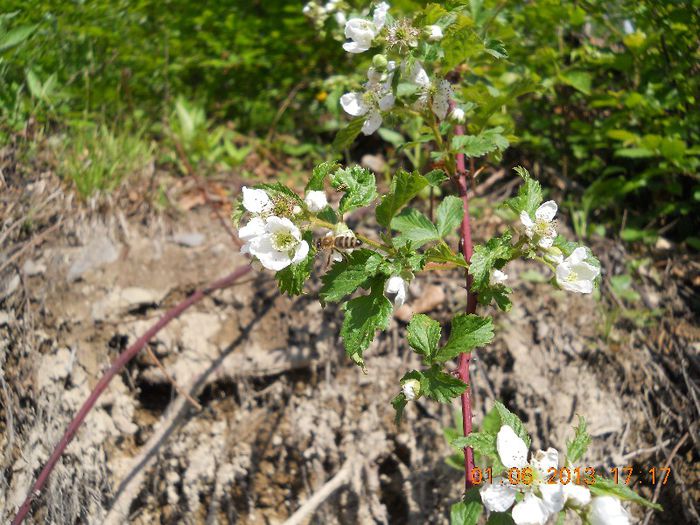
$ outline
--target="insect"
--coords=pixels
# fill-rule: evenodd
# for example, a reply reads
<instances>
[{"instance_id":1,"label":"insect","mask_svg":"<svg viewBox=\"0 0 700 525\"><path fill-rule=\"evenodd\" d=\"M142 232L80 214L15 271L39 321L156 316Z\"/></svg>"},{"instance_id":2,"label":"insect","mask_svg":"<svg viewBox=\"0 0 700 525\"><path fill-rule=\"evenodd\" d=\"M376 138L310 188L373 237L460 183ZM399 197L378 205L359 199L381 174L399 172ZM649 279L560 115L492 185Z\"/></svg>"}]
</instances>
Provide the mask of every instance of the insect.
<instances>
[{"instance_id":1,"label":"insect","mask_svg":"<svg viewBox=\"0 0 700 525\"><path fill-rule=\"evenodd\" d=\"M327 253L327 259L323 268L329 267L331 261L341 261L343 252L344 254L362 245L362 241L356 237L352 231L348 231L337 234L329 232L323 237L319 238L316 242L317 251Z\"/></svg>"}]
</instances>

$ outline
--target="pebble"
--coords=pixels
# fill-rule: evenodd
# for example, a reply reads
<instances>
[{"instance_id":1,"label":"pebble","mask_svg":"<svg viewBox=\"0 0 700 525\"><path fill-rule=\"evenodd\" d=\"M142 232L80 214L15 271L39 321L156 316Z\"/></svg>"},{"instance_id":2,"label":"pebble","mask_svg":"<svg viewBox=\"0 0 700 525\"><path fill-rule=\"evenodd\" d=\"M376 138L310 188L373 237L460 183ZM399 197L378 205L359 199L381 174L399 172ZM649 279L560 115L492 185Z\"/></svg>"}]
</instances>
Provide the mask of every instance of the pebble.
<instances>
[{"instance_id":1,"label":"pebble","mask_svg":"<svg viewBox=\"0 0 700 525\"><path fill-rule=\"evenodd\" d=\"M119 253L117 248L108 237L103 235L98 237L93 238L81 251L70 267L67 276L68 282L72 282L81 278L87 271L115 261L117 260Z\"/></svg>"},{"instance_id":2,"label":"pebble","mask_svg":"<svg viewBox=\"0 0 700 525\"><path fill-rule=\"evenodd\" d=\"M198 232L182 232L177 234L173 235L172 240L175 243L187 247L195 247L199 246L203 243L205 239L204 235Z\"/></svg>"},{"instance_id":3,"label":"pebble","mask_svg":"<svg viewBox=\"0 0 700 525\"><path fill-rule=\"evenodd\" d=\"M43 274L46 270L46 266L42 263L38 263L28 258L25 262L22 268L23 273L28 276L34 276Z\"/></svg>"}]
</instances>

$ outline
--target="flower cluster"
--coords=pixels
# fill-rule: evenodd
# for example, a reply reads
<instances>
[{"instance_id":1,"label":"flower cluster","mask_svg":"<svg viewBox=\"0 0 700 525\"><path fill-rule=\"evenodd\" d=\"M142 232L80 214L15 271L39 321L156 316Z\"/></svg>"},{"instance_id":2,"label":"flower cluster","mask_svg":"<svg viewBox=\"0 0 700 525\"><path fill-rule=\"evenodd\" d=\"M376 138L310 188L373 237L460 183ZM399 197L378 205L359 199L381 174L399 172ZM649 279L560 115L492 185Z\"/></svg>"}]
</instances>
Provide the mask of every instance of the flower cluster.
<instances>
[{"instance_id":1,"label":"flower cluster","mask_svg":"<svg viewBox=\"0 0 700 525\"><path fill-rule=\"evenodd\" d=\"M505 478L494 478L493 483L485 484L480 490L480 495L485 508L493 512L504 512L512 508L512 517L516 525L544 525L549 518L565 508L573 508L588 515L590 523L597 525L626 525L630 522L627 513L618 500L609 496L592 497L589 489L584 485L573 484L546 483L548 472L559 467L559 452L553 448L538 451L527 460L528 447L509 425L503 425L497 434L496 445L500 460L505 467L523 470L528 468L532 475L532 482L515 484ZM516 503L519 493L523 498Z\"/></svg>"},{"instance_id":2,"label":"flower cluster","mask_svg":"<svg viewBox=\"0 0 700 525\"><path fill-rule=\"evenodd\" d=\"M431 80L423 64L410 58L410 51L418 46L421 40L432 43L440 41L443 37L443 29L437 24L428 25L421 29L413 26L411 20L401 19L397 21L389 20L387 16L389 5L383 1L374 10L372 20L361 18L352 18L345 24L345 35L348 40L342 47L347 51L354 54L365 52L377 44L384 44L389 57L384 54L374 55L373 64L367 74L369 80L364 86L364 92L349 92L341 97L341 105L346 113L354 117L366 117L361 131L367 136L373 133L381 126L383 119L382 114L392 110L396 102L396 96L392 86L396 84L395 75L400 74L403 81L416 87L407 106L419 112L430 109L439 120L445 120L449 114L452 121L459 123L464 121L465 115L461 108L455 107L450 113L450 102L454 95L450 83L444 78ZM395 67L400 61L400 68Z\"/></svg>"},{"instance_id":3,"label":"flower cluster","mask_svg":"<svg viewBox=\"0 0 700 525\"><path fill-rule=\"evenodd\" d=\"M555 272L556 281L560 287L568 291L586 294L593 293L593 283L600 273L600 269L585 260L590 257L586 247L578 247L565 259L560 249L554 245L557 235L555 218L558 208L556 201L550 200L540 205L535 212L534 220L525 210L520 213L520 221L525 233L533 249L539 249L543 251L545 260L556 265Z\"/></svg>"},{"instance_id":4,"label":"flower cluster","mask_svg":"<svg viewBox=\"0 0 700 525\"><path fill-rule=\"evenodd\" d=\"M305 15L311 19L317 27L323 26L327 19L332 16L337 24L341 26L345 25L347 21L347 16L345 12L342 8L343 4L342 0L330 0L324 4L312 0L305 4L302 11Z\"/></svg>"}]
</instances>

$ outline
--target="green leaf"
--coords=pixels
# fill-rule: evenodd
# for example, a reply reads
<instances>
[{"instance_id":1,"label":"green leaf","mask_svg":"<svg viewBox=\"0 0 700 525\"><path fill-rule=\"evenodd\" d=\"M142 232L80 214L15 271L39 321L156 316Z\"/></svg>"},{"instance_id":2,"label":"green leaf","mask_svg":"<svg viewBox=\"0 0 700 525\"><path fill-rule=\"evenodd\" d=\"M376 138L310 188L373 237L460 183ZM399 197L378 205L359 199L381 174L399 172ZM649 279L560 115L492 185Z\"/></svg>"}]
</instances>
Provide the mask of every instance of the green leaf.
<instances>
[{"instance_id":1,"label":"green leaf","mask_svg":"<svg viewBox=\"0 0 700 525\"><path fill-rule=\"evenodd\" d=\"M374 174L370 171L359 166L354 166L343 169L340 169L331 175L331 184L337 190L346 192L340 201L338 210L341 215L351 210L369 205L377 196L376 182Z\"/></svg>"},{"instance_id":2,"label":"green leaf","mask_svg":"<svg viewBox=\"0 0 700 525\"><path fill-rule=\"evenodd\" d=\"M482 432L473 432L466 436L460 436L451 442L452 447L463 448L470 447L477 453L485 457L493 459L498 459L499 457L496 445L496 435L494 434Z\"/></svg>"},{"instance_id":3,"label":"green leaf","mask_svg":"<svg viewBox=\"0 0 700 525\"><path fill-rule=\"evenodd\" d=\"M489 284L490 277L491 273L494 268L500 269L513 258L514 252L511 242L512 234L507 230L502 236L490 239L485 245L477 245L474 249L470 263L469 273L473 276L472 290L479 291L486 288Z\"/></svg>"},{"instance_id":4,"label":"green leaf","mask_svg":"<svg viewBox=\"0 0 700 525\"><path fill-rule=\"evenodd\" d=\"M519 215L521 211L525 211L533 217L536 210L543 201L541 186L536 180L532 179L530 175L526 169L519 166L514 168L517 173L524 179L524 184L521 185L517 196L506 201L505 205Z\"/></svg>"},{"instance_id":5,"label":"green leaf","mask_svg":"<svg viewBox=\"0 0 700 525\"><path fill-rule=\"evenodd\" d=\"M333 161L325 162L318 165L313 169L312 175L308 183L305 188L305 192L312 191L319 191L324 189L324 180L330 173L336 171L340 166L337 162Z\"/></svg>"},{"instance_id":6,"label":"green leaf","mask_svg":"<svg viewBox=\"0 0 700 525\"><path fill-rule=\"evenodd\" d=\"M451 400L461 395L466 389L466 384L458 378L450 374L443 372L438 366L434 366L423 373L424 381L421 381L421 393L427 397L442 403L450 403Z\"/></svg>"},{"instance_id":7,"label":"green leaf","mask_svg":"<svg viewBox=\"0 0 700 525\"><path fill-rule=\"evenodd\" d=\"M399 133L393 130L385 128L379 128L377 131L380 137L385 141L391 144L395 147L398 147L405 142L405 138Z\"/></svg>"},{"instance_id":8,"label":"green leaf","mask_svg":"<svg viewBox=\"0 0 700 525\"><path fill-rule=\"evenodd\" d=\"M402 234L395 238L396 245L403 246L410 241L412 249L416 249L428 242L439 239L440 237L436 228L424 214L412 208L406 208L391 220L391 229L398 231Z\"/></svg>"},{"instance_id":9,"label":"green leaf","mask_svg":"<svg viewBox=\"0 0 700 525\"><path fill-rule=\"evenodd\" d=\"M530 438L522 422L515 414L511 412L500 402L496 400L495 407L500 416L502 424L510 426L514 431L526 444L529 448L531 442Z\"/></svg>"},{"instance_id":10,"label":"green leaf","mask_svg":"<svg viewBox=\"0 0 700 525\"><path fill-rule=\"evenodd\" d=\"M445 346L439 349L435 357L436 361L442 362L447 361L455 357L461 353L469 352L475 348L484 346L492 341L494 336L493 329L493 320L489 317L482 317L472 314L461 314L453 318L451 325L451 334Z\"/></svg>"},{"instance_id":11,"label":"green leaf","mask_svg":"<svg viewBox=\"0 0 700 525\"><path fill-rule=\"evenodd\" d=\"M311 274L315 253L312 240L312 234L310 231L305 233L303 238L309 243L310 247L309 254L304 260L286 267L282 270L275 273L275 279L277 280L280 292L285 293L291 296L299 295L302 293L304 284Z\"/></svg>"},{"instance_id":12,"label":"green leaf","mask_svg":"<svg viewBox=\"0 0 700 525\"><path fill-rule=\"evenodd\" d=\"M650 158L656 156L655 152L649 149L642 147L635 147L633 148L626 148L618 149L614 152L616 157L629 158L635 159L642 158Z\"/></svg>"},{"instance_id":13,"label":"green leaf","mask_svg":"<svg viewBox=\"0 0 700 525\"><path fill-rule=\"evenodd\" d=\"M439 323L424 314L418 314L413 316L407 328L407 339L410 346L418 353L430 360L437 349L441 335L441 328Z\"/></svg>"},{"instance_id":14,"label":"green leaf","mask_svg":"<svg viewBox=\"0 0 700 525\"><path fill-rule=\"evenodd\" d=\"M291 199L297 203L302 204L303 200L293 191L283 184L278 182L274 183L264 183L256 184L253 188L260 189L264 189L268 194L275 195L275 194L285 199Z\"/></svg>"},{"instance_id":15,"label":"green leaf","mask_svg":"<svg viewBox=\"0 0 700 525\"><path fill-rule=\"evenodd\" d=\"M342 151L352 144L361 131L366 119L363 115L354 119L344 128L337 133L334 139L332 146L335 151Z\"/></svg>"},{"instance_id":16,"label":"green leaf","mask_svg":"<svg viewBox=\"0 0 700 525\"><path fill-rule=\"evenodd\" d=\"M507 313L512 307L512 302L509 297L509 294L512 293L512 289L502 284L494 286L485 286L479 289L477 297L479 304L488 305L493 301L495 301L498 308Z\"/></svg>"},{"instance_id":17,"label":"green leaf","mask_svg":"<svg viewBox=\"0 0 700 525\"><path fill-rule=\"evenodd\" d=\"M578 417L579 424L575 429L575 435L573 440L566 443L567 449L567 459L572 464L576 463L583 455L587 449L591 441L591 439L587 432L585 419L580 416Z\"/></svg>"},{"instance_id":18,"label":"green leaf","mask_svg":"<svg viewBox=\"0 0 700 525\"><path fill-rule=\"evenodd\" d=\"M441 243L425 251L429 262L446 263L451 263L466 268L469 266L464 259L463 255L460 253L454 254L447 245Z\"/></svg>"},{"instance_id":19,"label":"green leaf","mask_svg":"<svg viewBox=\"0 0 700 525\"><path fill-rule=\"evenodd\" d=\"M637 493L633 491L630 487L625 484L616 484L614 480L596 476L594 484L587 485L593 496L612 496L624 501L630 501L656 510L663 511L663 507L646 499Z\"/></svg>"},{"instance_id":20,"label":"green leaf","mask_svg":"<svg viewBox=\"0 0 700 525\"><path fill-rule=\"evenodd\" d=\"M483 511L483 506L477 490L475 494L468 494L465 500L452 505L450 515L450 525L476 525Z\"/></svg>"},{"instance_id":21,"label":"green leaf","mask_svg":"<svg viewBox=\"0 0 700 525\"><path fill-rule=\"evenodd\" d=\"M503 150L509 147L509 142L507 138L500 133L504 132L502 127L496 127L484 131L478 135L459 135L453 136L451 144L454 151L462 153L468 157L479 157L496 150Z\"/></svg>"},{"instance_id":22,"label":"green leaf","mask_svg":"<svg viewBox=\"0 0 700 525\"><path fill-rule=\"evenodd\" d=\"M353 292L359 287L364 285L366 281L374 276L382 257L370 250L362 249L346 255L345 259L335 263L325 275L321 278L323 285L319 293L322 302L337 302Z\"/></svg>"},{"instance_id":23,"label":"green leaf","mask_svg":"<svg viewBox=\"0 0 700 525\"><path fill-rule=\"evenodd\" d=\"M341 332L347 354L357 365L364 366L363 353L374 339L376 331L386 329L393 310L391 302L383 295L384 278L375 278L369 295L358 297L347 302L343 307L345 314Z\"/></svg>"},{"instance_id":24,"label":"green leaf","mask_svg":"<svg viewBox=\"0 0 700 525\"><path fill-rule=\"evenodd\" d=\"M0 53L22 43L24 41L35 31L38 26L36 24L31 26L21 26L10 30L0 37Z\"/></svg>"},{"instance_id":25,"label":"green leaf","mask_svg":"<svg viewBox=\"0 0 700 525\"><path fill-rule=\"evenodd\" d=\"M417 172L409 173L405 171L401 170L393 178L390 192L382 200L376 209L376 215L377 221L381 226L389 227L392 219L397 212L425 187L428 185L428 180Z\"/></svg>"},{"instance_id":26,"label":"green leaf","mask_svg":"<svg viewBox=\"0 0 700 525\"><path fill-rule=\"evenodd\" d=\"M391 403L395 410L395 424L398 425L400 424L403 412L407 404L407 400L404 394L400 393L392 399Z\"/></svg>"},{"instance_id":27,"label":"green leaf","mask_svg":"<svg viewBox=\"0 0 700 525\"><path fill-rule=\"evenodd\" d=\"M489 516L489 518L486 525L516 525L512 518L511 514L506 512L492 512Z\"/></svg>"},{"instance_id":28,"label":"green leaf","mask_svg":"<svg viewBox=\"0 0 700 525\"><path fill-rule=\"evenodd\" d=\"M463 202L459 197L453 196L446 196L437 208L437 231L442 239L452 232L461 224L464 214Z\"/></svg>"},{"instance_id":29,"label":"green leaf","mask_svg":"<svg viewBox=\"0 0 700 525\"><path fill-rule=\"evenodd\" d=\"M485 51L492 56L497 59L507 58L508 54L504 44L502 41L494 39L489 39L484 43Z\"/></svg>"},{"instance_id":30,"label":"green leaf","mask_svg":"<svg viewBox=\"0 0 700 525\"><path fill-rule=\"evenodd\" d=\"M590 73L582 71L567 71L559 74L559 80L564 83L587 95L591 94L592 77Z\"/></svg>"},{"instance_id":31,"label":"green leaf","mask_svg":"<svg viewBox=\"0 0 700 525\"><path fill-rule=\"evenodd\" d=\"M444 181L448 180L448 177L443 170L437 169L438 170L433 170L424 175L425 179L427 180L429 185L435 187L439 187Z\"/></svg>"}]
</instances>

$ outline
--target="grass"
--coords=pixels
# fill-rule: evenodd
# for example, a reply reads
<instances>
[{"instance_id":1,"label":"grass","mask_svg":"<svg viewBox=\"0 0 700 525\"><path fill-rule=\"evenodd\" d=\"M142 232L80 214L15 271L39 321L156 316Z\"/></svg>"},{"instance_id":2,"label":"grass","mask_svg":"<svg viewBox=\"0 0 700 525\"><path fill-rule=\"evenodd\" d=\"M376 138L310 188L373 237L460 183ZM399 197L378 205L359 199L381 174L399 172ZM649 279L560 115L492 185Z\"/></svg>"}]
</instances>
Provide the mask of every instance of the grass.
<instances>
[{"instance_id":1,"label":"grass","mask_svg":"<svg viewBox=\"0 0 700 525\"><path fill-rule=\"evenodd\" d=\"M65 137L65 141L59 152L58 172L62 179L72 181L80 196L86 198L96 192L110 191L116 188L130 175L146 167L153 157L153 146L144 140L142 132L127 129L113 130L103 124L74 127L69 129Z\"/></svg>"}]
</instances>

